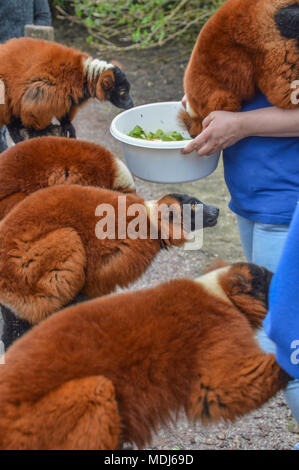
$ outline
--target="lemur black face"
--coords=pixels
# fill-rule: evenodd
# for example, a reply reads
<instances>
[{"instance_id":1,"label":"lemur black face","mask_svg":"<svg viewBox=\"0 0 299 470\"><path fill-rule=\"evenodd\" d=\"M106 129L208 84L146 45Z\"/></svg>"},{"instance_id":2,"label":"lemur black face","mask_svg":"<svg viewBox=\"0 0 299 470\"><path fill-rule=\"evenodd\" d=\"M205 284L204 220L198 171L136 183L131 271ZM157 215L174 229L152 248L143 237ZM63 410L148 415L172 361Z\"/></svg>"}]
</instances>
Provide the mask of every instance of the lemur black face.
<instances>
[{"instance_id":1,"label":"lemur black face","mask_svg":"<svg viewBox=\"0 0 299 470\"><path fill-rule=\"evenodd\" d=\"M201 228L212 227L216 225L219 214L219 209L213 206L205 204L196 198L185 194L173 194L168 195L177 200L180 204L182 208L185 206L190 206L190 211L186 211L184 219L184 225L193 232L196 228L196 217L200 217L201 205L203 208L203 216L202 227L198 227ZM189 218L191 220L185 220ZM199 225L201 222L199 219Z\"/></svg>"},{"instance_id":2,"label":"lemur black face","mask_svg":"<svg viewBox=\"0 0 299 470\"><path fill-rule=\"evenodd\" d=\"M124 109L129 109L135 106L129 93L130 89L130 84L125 75L116 65L113 70L115 80L113 89L109 91L109 96L106 96L108 100L117 107Z\"/></svg>"}]
</instances>

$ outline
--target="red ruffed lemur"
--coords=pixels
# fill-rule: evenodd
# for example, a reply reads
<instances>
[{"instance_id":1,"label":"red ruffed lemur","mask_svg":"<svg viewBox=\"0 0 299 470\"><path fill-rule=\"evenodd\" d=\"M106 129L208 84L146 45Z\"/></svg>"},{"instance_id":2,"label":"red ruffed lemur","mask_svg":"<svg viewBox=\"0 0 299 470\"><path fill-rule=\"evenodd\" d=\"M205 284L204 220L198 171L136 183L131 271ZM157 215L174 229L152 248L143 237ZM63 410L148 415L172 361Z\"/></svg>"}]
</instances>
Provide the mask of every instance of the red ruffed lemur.
<instances>
[{"instance_id":1,"label":"red ruffed lemur","mask_svg":"<svg viewBox=\"0 0 299 470\"><path fill-rule=\"evenodd\" d=\"M42 137L19 143L1 154L0 163L0 220L18 203L33 192L46 187L61 184L79 184L85 186L95 186L120 191L129 192L134 190L134 181L130 172L124 163L105 148L97 144L71 139L55 137Z\"/></svg>"},{"instance_id":2,"label":"red ruffed lemur","mask_svg":"<svg viewBox=\"0 0 299 470\"><path fill-rule=\"evenodd\" d=\"M204 424L221 421L231 421L261 406L287 384L289 377L276 362L274 355L263 353L256 340L255 329L260 327L267 311L267 300L271 273L262 267L245 263L237 263L211 272L197 279L175 279L148 289L107 296L70 307L47 319L14 343L5 356L5 366L0 367L0 448L8 450L92 450L121 449L126 442L142 448L150 443L153 434L159 426L172 420L183 409L190 421L200 420Z\"/></svg>"},{"instance_id":3,"label":"red ruffed lemur","mask_svg":"<svg viewBox=\"0 0 299 470\"><path fill-rule=\"evenodd\" d=\"M186 111L180 112L180 120L184 123L193 138L201 132L203 119L213 111L220 110L239 111L243 101L252 99L259 88L272 104L278 107L291 109L298 108L298 90L293 90L298 87L299 71L299 0L227 0L204 26L199 35L186 70L184 80L184 87L187 100Z\"/></svg>"},{"instance_id":4,"label":"red ruffed lemur","mask_svg":"<svg viewBox=\"0 0 299 470\"><path fill-rule=\"evenodd\" d=\"M203 209L202 228L216 225L219 211L216 207L203 204L196 198L185 195L173 194L165 196L157 201L145 201L135 193L126 194L110 190L78 185L58 185L34 192L16 205L0 222L0 301L3 306L4 327L3 340L7 347L18 336L35 324L74 301L79 294L89 299L111 293L118 287L126 287L144 273L153 259L162 248L183 245L187 239L187 232L195 230Z\"/></svg>"},{"instance_id":5,"label":"red ruffed lemur","mask_svg":"<svg viewBox=\"0 0 299 470\"><path fill-rule=\"evenodd\" d=\"M6 124L15 143L25 138L21 131L24 127L28 129L29 137L40 135L40 131L47 133L47 129L54 117L60 121L63 135L76 136L75 129L71 123L78 109L91 98L96 98L101 101L108 100L117 107L127 109L133 107L133 102L129 93L130 85L125 75L118 66L100 59L94 59L87 54L73 48L66 47L57 43L42 40L26 38L12 39L0 45L0 79L4 83L5 94L4 104L0 104L0 127Z\"/></svg>"}]
</instances>

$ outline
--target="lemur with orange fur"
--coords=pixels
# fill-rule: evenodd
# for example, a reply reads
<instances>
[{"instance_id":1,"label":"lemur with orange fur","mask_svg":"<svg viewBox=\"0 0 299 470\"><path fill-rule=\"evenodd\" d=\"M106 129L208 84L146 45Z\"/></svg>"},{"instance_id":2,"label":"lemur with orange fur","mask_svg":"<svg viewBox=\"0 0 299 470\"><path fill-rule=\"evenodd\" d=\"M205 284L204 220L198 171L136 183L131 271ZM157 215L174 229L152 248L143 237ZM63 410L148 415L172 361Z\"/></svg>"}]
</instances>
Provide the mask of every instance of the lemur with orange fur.
<instances>
[{"instance_id":1,"label":"lemur with orange fur","mask_svg":"<svg viewBox=\"0 0 299 470\"><path fill-rule=\"evenodd\" d=\"M278 107L291 109L298 108L298 99L293 100L294 88L299 77L299 0L227 0L204 26L199 35L186 70L184 80L184 85L187 101L186 111L181 112L180 117L193 137L201 132L203 119L213 111L219 110L234 111L239 111L243 101L252 99L259 88L272 104Z\"/></svg>"},{"instance_id":2,"label":"lemur with orange fur","mask_svg":"<svg viewBox=\"0 0 299 470\"><path fill-rule=\"evenodd\" d=\"M47 319L15 343L5 355L5 366L0 368L0 448L8 450L98 450L122 448L124 443L134 444L141 448L150 443L153 434L160 424L166 424L183 409L191 421L198 420L205 424L222 420L231 421L261 406L287 384L289 377L276 362L274 355L263 353L256 340L255 329L260 327L267 312L267 300L271 273L262 267L245 263L238 263L212 272L196 279L176 279L161 284L153 288L103 297L71 307Z\"/></svg>"},{"instance_id":3,"label":"lemur with orange fur","mask_svg":"<svg viewBox=\"0 0 299 470\"><path fill-rule=\"evenodd\" d=\"M1 154L0 163L0 220L18 203L30 194L42 188L59 184L79 184L85 186L94 186L126 192L133 191L135 187L133 177L124 163L105 148L97 144L71 139L55 137L42 137L19 143Z\"/></svg>"},{"instance_id":4,"label":"lemur with orange fur","mask_svg":"<svg viewBox=\"0 0 299 470\"><path fill-rule=\"evenodd\" d=\"M101 101L108 100L116 106L125 109L132 107L133 103L129 93L130 85L125 75L118 66L102 60L94 59L81 51L48 41L27 38L11 39L0 46L0 80L4 82L5 92L5 103L0 105L0 127L5 124L8 128L15 141L24 140L19 131L24 127L35 131L45 130L51 123L52 119L56 117L62 126L64 135L69 134L70 137L75 137L75 130L71 122L79 108L91 98L96 98Z\"/></svg>"},{"instance_id":5,"label":"lemur with orange fur","mask_svg":"<svg viewBox=\"0 0 299 470\"><path fill-rule=\"evenodd\" d=\"M165 196L156 201L147 202L135 193L126 194L89 186L73 185L59 185L36 191L15 206L0 223L0 303L16 314L16 319L25 320L29 325L36 324L73 301L78 294L83 294L89 298L101 296L114 291L117 286L126 287L144 273L158 252L163 248L183 245L186 240L186 232L194 230L200 203L199 199L184 195L174 194ZM219 211L214 206L203 205L203 227L210 227L216 225ZM104 233L106 224L116 231L109 236ZM190 210L190 217L188 221L183 210L187 205ZM104 236L99 235L99 226L102 222ZM106 214L107 206L113 210L113 214ZM172 209L172 212L162 211L163 206ZM134 237L139 228L140 236ZM101 205L102 210L97 209Z\"/></svg>"}]
</instances>

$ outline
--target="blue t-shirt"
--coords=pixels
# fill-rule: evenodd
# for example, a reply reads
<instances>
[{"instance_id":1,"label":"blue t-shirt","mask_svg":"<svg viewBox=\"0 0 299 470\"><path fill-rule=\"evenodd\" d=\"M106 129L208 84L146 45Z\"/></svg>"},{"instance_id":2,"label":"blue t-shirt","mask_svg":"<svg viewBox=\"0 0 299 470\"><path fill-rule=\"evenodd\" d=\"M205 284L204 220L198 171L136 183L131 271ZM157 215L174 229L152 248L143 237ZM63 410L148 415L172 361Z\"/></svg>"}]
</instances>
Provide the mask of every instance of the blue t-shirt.
<instances>
[{"instance_id":1,"label":"blue t-shirt","mask_svg":"<svg viewBox=\"0 0 299 470\"><path fill-rule=\"evenodd\" d=\"M288 225L292 218L298 198L299 184L299 138L247 137L223 151L224 171L224 177L231 196L229 207L233 212L255 222ZM273 106L260 91L254 99L243 104L242 111L246 111Z\"/></svg>"},{"instance_id":2,"label":"blue t-shirt","mask_svg":"<svg viewBox=\"0 0 299 470\"><path fill-rule=\"evenodd\" d=\"M277 362L293 377L299 379L299 303L297 290L299 282L299 246L298 242L299 236L299 202L295 212L278 266L271 282L269 298L269 311L264 323L265 330L269 337L276 343L277 349Z\"/></svg>"}]
</instances>

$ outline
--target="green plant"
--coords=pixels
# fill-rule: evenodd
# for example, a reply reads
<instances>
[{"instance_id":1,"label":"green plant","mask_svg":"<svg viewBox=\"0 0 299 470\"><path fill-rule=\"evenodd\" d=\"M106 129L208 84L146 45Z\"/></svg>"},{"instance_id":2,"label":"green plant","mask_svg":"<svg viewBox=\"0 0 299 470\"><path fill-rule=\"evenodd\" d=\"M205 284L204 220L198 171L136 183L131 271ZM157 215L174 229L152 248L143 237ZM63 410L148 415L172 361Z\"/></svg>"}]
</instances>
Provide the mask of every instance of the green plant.
<instances>
[{"instance_id":1,"label":"green plant","mask_svg":"<svg viewBox=\"0 0 299 470\"><path fill-rule=\"evenodd\" d=\"M163 130L159 129L155 132L151 131L148 132L144 131L142 127L138 125L136 125L127 135L138 139L147 140L152 140L171 141L175 141L190 140L188 139L184 139L184 138L180 133L176 131L164 132Z\"/></svg>"},{"instance_id":2,"label":"green plant","mask_svg":"<svg viewBox=\"0 0 299 470\"><path fill-rule=\"evenodd\" d=\"M88 41L99 48L112 49L127 49L148 48L162 45L177 38L190 36L194 39L200 28L225 0L121 0L73 0L74 15L70 19L75 22L84 23L88 31ZM60 13L63 13L62 5L58 6Z\"/></svg>"}]
</instances>

